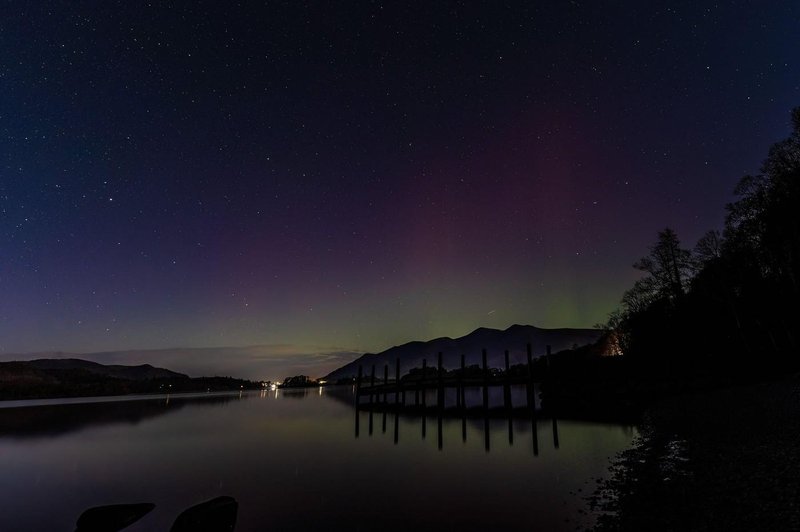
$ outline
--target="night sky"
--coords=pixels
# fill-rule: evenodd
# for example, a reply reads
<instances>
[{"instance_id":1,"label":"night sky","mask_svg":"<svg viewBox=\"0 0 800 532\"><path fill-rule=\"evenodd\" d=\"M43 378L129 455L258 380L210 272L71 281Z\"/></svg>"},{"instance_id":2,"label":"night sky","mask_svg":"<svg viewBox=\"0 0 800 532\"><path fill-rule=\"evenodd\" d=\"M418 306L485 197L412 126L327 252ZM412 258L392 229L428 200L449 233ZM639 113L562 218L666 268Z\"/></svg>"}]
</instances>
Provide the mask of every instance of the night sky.
<instances>
[{"instance_id":1,"label":"night sky","mask_svg":"<svg viewBox=\"0 0 800 532\"><path fill-rule=\"evenodd\" d=\"M463 335L480 326L504 328L516 322L544 327L589 327L605 319L638 274L631 266L666 225L674 228L688 248L707 230L721 227L725 204L740 176L757 171L770 145L788 134L789 110L800 103L798 54L800 6L797 2L317 2L193 2L4 2L0 10L0 353L265 345L280 346L281 353L376 351L410 340Z\"/></svg>"}]
</instances>

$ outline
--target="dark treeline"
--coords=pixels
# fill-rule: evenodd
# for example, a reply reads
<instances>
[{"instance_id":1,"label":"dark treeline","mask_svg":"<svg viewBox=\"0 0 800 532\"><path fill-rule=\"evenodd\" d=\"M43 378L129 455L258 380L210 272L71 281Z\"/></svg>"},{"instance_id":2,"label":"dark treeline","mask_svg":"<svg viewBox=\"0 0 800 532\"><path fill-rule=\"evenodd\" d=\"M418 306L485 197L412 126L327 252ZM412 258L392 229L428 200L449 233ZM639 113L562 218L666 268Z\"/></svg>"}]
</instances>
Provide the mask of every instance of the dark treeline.
<instances>
[{"instance_id":1,"label":"dark treeline","mask_svg":"<svg viewBox=\"0 0 800 532\"><path fill-rule=\"evenodd\" d=\"M167 378L150 378L136 379L120 378L94 372L81 368L49 369L34 368L25 362L0 363L0 400L10 400L67 397L80 397L137 394L197 392L234 391L244 389L257 389L261 387L260 383L228 377L207 377L191 378L183 375Z\"/></svg>"},{"instance_id":2,"label":"dark treeline","mask_svg":"<svg viewBox=\"0 0 800 532\"><path fill-rule=\"evenodd\" d=\"M674 231L667 229L661 231L649 254L633 266L647 274L623 295L621 309L611 315L607 326L625 357L638 372L656 377L750 377L796 370L799 365L796 331L800 330L800 314L798 310L798 253L800 238L800 107L791 113L793 130L788 138L772 146L759 174L742 177L735 191L737 199L728 206L723 231L710 231L691 249L685 249Z\"/></svg>"}]
</instances>

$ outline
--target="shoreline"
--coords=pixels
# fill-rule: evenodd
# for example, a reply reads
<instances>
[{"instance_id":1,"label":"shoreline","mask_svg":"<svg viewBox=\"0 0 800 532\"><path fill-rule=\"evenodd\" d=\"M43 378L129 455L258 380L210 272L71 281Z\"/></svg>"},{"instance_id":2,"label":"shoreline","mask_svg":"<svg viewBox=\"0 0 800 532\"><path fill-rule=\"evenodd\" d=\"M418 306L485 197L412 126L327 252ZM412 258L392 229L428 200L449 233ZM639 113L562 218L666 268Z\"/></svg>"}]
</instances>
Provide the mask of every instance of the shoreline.
<instances>
[{"instance_id":1,"label":"shoreline","mask_svg":"<svg viewBox=\"0 0 800 532\"><path fill-rule=\"evenodd\" d=\"M153 393L139 393L97 396L37 398L27 399L12 399L0 400L0 409L22 408L44 406L103 403L145 400L153 400L170 398L181 399L187 399L217 396L238 395L243 392L255 392L260 390L252 389L238 390L203 392L199 391L152 394Z\"/></svg>"},{"instance_id":2,"label":"shoreline","mask_svg":"<svg viewBox=\"0 0 800 532\"><path fill-rule=\"evenodd\" d=\"M664 399L649 410L637 441L613 460L609 477L600 481L594 494L587 499L592 510L600 514L595 530L800 530L800 374L781 379L706 391L692 392Z\"/></svg>"}]
</instances>

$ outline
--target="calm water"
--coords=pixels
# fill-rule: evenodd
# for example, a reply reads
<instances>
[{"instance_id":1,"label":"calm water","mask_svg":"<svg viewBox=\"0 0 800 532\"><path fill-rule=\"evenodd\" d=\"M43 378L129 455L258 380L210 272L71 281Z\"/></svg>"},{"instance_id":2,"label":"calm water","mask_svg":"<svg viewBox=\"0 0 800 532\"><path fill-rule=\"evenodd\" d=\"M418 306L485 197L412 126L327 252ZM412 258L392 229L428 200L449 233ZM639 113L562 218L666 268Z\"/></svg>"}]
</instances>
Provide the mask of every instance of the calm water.
<instances>
[{"instance_id":1,"label":"calm water","mask_svg":"<svg viewBox=\"0 0 800 532\"><path fill-rule=\"evenodd\" d=\"M611 457L631 443L636 431L630 426L558 420L558 447L554 444L552 419L536 421L538 454L534 454L532 423L521 418L513 422L513 443L509 443L508 420L446 419L441 420L441 451L437 416L426 418L424 439L420 417L387 415L372 413L372 435L367 411L360 412L356 437L356 416L348 388L258 393L228 396L178 397L76 404L44 404L0 409L0 531L32 530L73 531L77 517L88 507L120 503L152 502L156 509L125 531L168 530L178 514L188 507L220 495L232 496L240 503L236 530L431 530L472 530L503 527L512 530L572 530L586 521L584 497L595 487L592 479L605 474ZM488 425L489 452L485 431Z\"/></svg>"}]
</instances>

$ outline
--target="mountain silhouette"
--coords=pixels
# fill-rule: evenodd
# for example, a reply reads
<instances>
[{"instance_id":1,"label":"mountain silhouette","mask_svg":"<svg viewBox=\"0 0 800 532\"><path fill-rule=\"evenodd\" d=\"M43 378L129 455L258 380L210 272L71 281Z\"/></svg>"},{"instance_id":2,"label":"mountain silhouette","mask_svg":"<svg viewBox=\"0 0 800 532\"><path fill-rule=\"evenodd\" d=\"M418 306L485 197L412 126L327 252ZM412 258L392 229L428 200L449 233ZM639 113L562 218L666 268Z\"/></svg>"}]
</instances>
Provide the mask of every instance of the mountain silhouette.
<instances>
[{"instance_id":1,"label":"mountain silhouette","mask_svg":"<svg viewBox=\"0 0 800 532\"><path fill-rule=\"evenodd\" d=\"M330 381L356 377L360 364L365 375L370 374L372 365L376 367L376 375L382 377L384 365L389 365L390 376L394 376L396 362L399 358L401 374L405 374L412 368L421 366L425 358L429 367L437 364L438 352L442 353L443 367L448 370L460 367L461 354L465 355L466 366L482 363L482 350L487 349L487 363L489 367L504 368L504 351L508 349L510 365L527 363L527 343L531 344L533 357L537 358L546 354L547 346L550 345L553 353L578 346L595 343L602 336L603 331L592 329L575 329L569 328L545 329L527 325L513 325L506 330L479 328L465 336L453 339L448 337L439 338L428 341L415 341L394 347L377 354L368 353L332 372L323 379Z\"/></svg>"},{"instance_id":2,"label":"mountain silhouette","mask_svg":"<svg viewBox=\"0 0 800 532\"><path fill-rule=\"evenodd\" d=\"M131 380L182 378L188 378L187 375L147 364L133 366L123 365L107 365L85 360L73 358L49 358L31 360L23 363L29 367L41 370L83 370L95 374L110 377Z\"/></svg>"}]
</instances>

